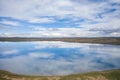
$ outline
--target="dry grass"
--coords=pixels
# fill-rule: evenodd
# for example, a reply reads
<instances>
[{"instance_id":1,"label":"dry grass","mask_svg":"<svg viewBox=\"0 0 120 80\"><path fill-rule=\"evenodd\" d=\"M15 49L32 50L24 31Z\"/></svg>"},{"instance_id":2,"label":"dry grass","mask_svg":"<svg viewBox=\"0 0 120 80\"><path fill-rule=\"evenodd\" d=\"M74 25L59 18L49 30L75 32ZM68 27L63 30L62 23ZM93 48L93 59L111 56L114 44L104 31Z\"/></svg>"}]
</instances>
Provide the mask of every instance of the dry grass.
<instances>
[{"instance_id":1,"label":"dry grass","mask_svg":"<svg viewBox=\"0 0 120 80\"><path fill-rule=\"evenodd\" d=\"M29 76L14 74L6 71L0 70L0 80L120 80L120 69L115 69L117 70L109 70L105 71L93 72L78 74L76 74L65 76Z\"/></svg>"}]
</instances>

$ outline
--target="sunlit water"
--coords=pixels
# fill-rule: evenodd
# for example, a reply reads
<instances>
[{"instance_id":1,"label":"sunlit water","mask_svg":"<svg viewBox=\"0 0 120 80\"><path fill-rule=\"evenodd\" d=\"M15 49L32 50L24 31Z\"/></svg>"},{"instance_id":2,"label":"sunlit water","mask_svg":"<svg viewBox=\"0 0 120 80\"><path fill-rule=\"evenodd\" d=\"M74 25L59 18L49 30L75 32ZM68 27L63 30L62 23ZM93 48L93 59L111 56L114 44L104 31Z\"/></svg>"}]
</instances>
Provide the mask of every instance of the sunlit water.
<instances>
[{"instance_id":1,"label":"sunlit water","mask_svg":"<svg viewBox=\"0 0 120 80\"><path fill-rule=\"evenodd\" d=\"M42 42L0 42L0 68L1 70L5 70L20 74L31 75L63 75L74 74L84 72L95 71L112 69L116 69L120 68L120 46L116 45L112 45L94 44L71 43L63 42L50 42L44 41Z\"/></svg>"}]
</instances>

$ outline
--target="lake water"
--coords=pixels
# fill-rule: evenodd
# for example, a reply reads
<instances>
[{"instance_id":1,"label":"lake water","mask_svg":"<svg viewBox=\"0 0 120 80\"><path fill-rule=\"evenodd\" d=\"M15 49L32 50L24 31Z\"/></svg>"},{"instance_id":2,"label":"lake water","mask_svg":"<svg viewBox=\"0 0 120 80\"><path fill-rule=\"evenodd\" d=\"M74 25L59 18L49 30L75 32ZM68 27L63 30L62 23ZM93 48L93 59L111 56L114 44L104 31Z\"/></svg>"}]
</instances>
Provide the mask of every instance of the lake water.
<instances>
[{"instance_id":1,"label":"lake water","mask_svg":"<svg viewBox=\"0 0 120 80\"><path fill-rule=\"evenodd\" d=\"M0 42L0 68L1 70L5 70L16 73L20 74L31 75L64 75L80 73L84 72L95 71L103 70L116 69L120 68L120 46L118 45L114 45L96 44L78 43L58 42L60 41L56 42L50 41L52 42L47 41L44 41L40 42Z\"/></svg>"}]
</instances>

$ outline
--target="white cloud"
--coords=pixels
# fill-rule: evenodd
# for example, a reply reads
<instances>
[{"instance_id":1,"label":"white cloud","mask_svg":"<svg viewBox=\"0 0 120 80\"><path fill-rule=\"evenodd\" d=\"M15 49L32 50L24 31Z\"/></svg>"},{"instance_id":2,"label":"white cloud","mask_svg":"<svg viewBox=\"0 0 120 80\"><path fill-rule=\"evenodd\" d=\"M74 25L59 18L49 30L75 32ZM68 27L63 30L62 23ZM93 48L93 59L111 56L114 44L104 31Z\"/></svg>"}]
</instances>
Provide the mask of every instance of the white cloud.
<instances>
[{"instance_id":1,"label":"white cloud","mask_svg":"<svg viewBox=\"0 0 120 80\"><path fill-rule=\"evenodd\" d=\"M28 34L23 34L9 33L3 33L0 35L2 38L2 36L6 37L4 36L9 37L92 37L90 36L94 37L98 36L102 36L102 34L98 34L100 33L98 31L94 31L93 33L93 31L83 30L79 28L35 28L35 31L32 32Z\"/></svg>"},{"instance_id":2,"label":"white cloud","mask_svg":"<svg viewBox=\"0 0 120 80\"><path fill-rule=\"evenodd\" d=\"M64 18L71 17L72 19L77 18L93 19L96 20L95 16L99 13L101 13L105 11L106 9L110 9L115 7L109 5L109 3L115 3L113 2L120 3L119 0L110 0L99 3L89 2L91 1L85 0L56 0L58 1L54 0L31 0L33 1L26 0L18 1L20 0L15 1L17 0L2 0L0 1L1 11L0 16L12 17L14 18L23 19L27 20L26 19L31 22L39 22L46 21L44 22L48 21L46 22L50 21L46 19L39 19L39 17L44 16L55 16L60 18ZM113 13L109 15L113 16L115 14L119 14L117 13ZM119 12L119 8L117 6L117 8Z\"/></svg>"},{"instance_id":3,"label":"white cloud","mask_svg":"<svg viewBox=\"0 0 120 80\"><path fill-rule=\"evenodd\" d=\"M120 1L118 0L108 0L111 2L120 3Z\"/></svg>"},{"instance_id":4,"label":"white cloud","mask_svg":"<svg viewBox=\"0 0 120 80\"><path fill-rule=\"evenodd\" d=\"M120 22L119 18L120 11L120 7L115 5L116 6L112 6L111 3L115 3L119 4L120 3L119 0L111 0L95 2L96 1L82 0L41 0L21 0L23 1L15 0L1 0L0 3L0 7L1 13L0 11L0 16L5 17L10 17L19 19L27 21L31 23L54 23L53 25L58 25L56 22L61 19L67 19L71 20L67 22L69 27L69 23L77 24L79 24L71 27L80 27L78 28L57 28L59 29L50 28L44 28L44 30L41 28L35 27L36 30L39 30L37 31L32 31L32 29L30 34L25 34L24 35L25 36L27 36L29 35L29 37L35 36L36 37L69 37L73 36L78 37L88 37L88 36L92 37L111 36L118 37L120 36L120 32L118 30L117 32L115 31L120 29L119 21ZM8 36L23 36L23 35L23 34L12 33L3 33L5 34L0 34L1 36L5 35ZM18 25L18 23L10 21L4 21L0 23L16 26ZM107 31L112 30L110 33L105 33L107 35L104 35L105 30ZM82 23L78 20L80 19L85 19ZM115 11L110 11L111 9L115 9ZM96 24L92 24L92 22L97 22ZM87 22L86 20L90 20ZM50 29L52 30L50 31L49 29ZM65 23L60 23L63 24ZM53 27L52 25L50 26ZM91 24L90 22L91 20ZM63 25L62 27L64 27Z\"/></svg>"},{"instance_id":5,"label":"white cloud","mask_svg":"<svg viewBox=\"0 0 120 80\"><path fill-rule=\"evenodd\" d=\"M100 34L103 36L110 36L119 37L120 35L120 23L119 25L120 20L118 19L112 18L114 19L110 19L106 21L101 22L103 21L101 21L95 24L88 24L82 23L84 24L80 25L81 28L82 26L84 30L88 30L89 31L94 32L98 31L98 34ZM102 34L102 33L103 33L104 34ZM88 35L89 35L89 34L88 33Z\"/></svg>"},{"instance_id":6,"label":"white cloud","mask_svg":"<svg viewBox=\"0 0 120 80\"><path fill-rule=\"evenodd\" d=\"M113 32L109 35L112 36L116 36L116 37L120 36L120 32Z\"/></svg>"},{"instance_id":7,"label":"white cloud","mask_svg":"<svg viewBox=\"0 0 120 80\"><path fill-rule=\"evenodd\" d=\"M117 22L114 23L114 22L110 24L106 23L92 24L87 25L89 24L85 24L81 25L85 28L46 28L34 27L34 30L29 33L25 34L26 33L21 34L23 33L17 33L19 34L11 32L10 34L10 32L6 33L1 33L0 36L3 37L101 37L112 36L116 37L120 36L120 30L119 32L120 28L119 25L116 27L115 23L119 23ZM113 27L110 27L110 25L113 25Z\"/></svg>"},{"instance_id":8,"label":"white cloud","mask_svg":"<svg viewBox=\"0 0 120 80\"><path fill-rule=\"evenodd\" d=\"M3 20L1 21L0 22L1 23L6 25L15 26L21 25L17 22L8 20Z\"/></svg>"},{"instance_id":9,"label":"white cloud","mask_svg":"<svg viewBox=\"0 0 120 80\"><path fill-rule=\"evenodd\" d=\"M35 30L37 30L32 33L37 34L39 34L39 36L42 35L40 36L47 37L85 37L89 35L90 36L98 36L102 35L100 34L96 31L97 32L93 31L95 32L92 31L84 30L80 28L39 28L35 27Z\"/></svg>"},{"instance_id":10,"label":"white cloud","mask_svg":"<svg viewBox=\"0 0 120 80\"><path fill-rule=\"evenodd\" d=\"M51 23L56 22L52 19L48 18L40 18L36 19L32 19L28 21L31 23Z\"/></svg>"},{"instance_id":11,"label":"white cloud","mask_svg":"<svg viewBox=\"0 0 120 80\"><path fill-rule=\"evenodd\" d=\"M93 18L93 15L100 11L97 11L96 9L102 6L103 8L103 3L99 3L99 6L98 3L94 3L94 4L87 1L88 0L82 1L82 0L78 2L71 0L44 0L45 1L41 0L31 0L33 1L25 0L19 1L13 0L9 1L11 0L1 0L0 3L1 1L1 6L2 10L0 14L1 16L5 16L18 18L22 19L21 18L25 19L36 18L38 16L51 16L66 17L70 16L70 15L75 17L76 15L76 17L89 18ZM106 7L105 5L104 7Z\"/></svg>"}]
</instances>

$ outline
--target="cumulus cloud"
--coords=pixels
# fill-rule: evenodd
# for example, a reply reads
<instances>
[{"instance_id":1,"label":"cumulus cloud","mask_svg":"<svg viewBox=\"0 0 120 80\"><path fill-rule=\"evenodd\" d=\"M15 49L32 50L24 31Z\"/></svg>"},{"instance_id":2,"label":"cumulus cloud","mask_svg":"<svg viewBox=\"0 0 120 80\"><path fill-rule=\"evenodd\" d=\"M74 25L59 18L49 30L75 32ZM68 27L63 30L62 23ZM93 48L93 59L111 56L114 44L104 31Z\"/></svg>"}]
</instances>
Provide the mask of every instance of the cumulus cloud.
<instances>
[{"instance_id":1,"label":"cumulus cloud","mask_svg":"<svg viewBox=\"0 0 120 80\"><path fill-rule=\"evenodd\" d=\"M34 18L38 16L51 16L66 17L70 16L70 15L75 17L76 16L81 18L81 17L89 19L90 18L94 17L95 14L99 12L102 10L99 11L99 8L104 8L104 7L106 8L108 4L106 2L96 3L92 3L87 0L83 1L83 0L78 1L78 0L73 1L73 0L45 0L44 1L40 0L35 0L31 1L27 0L17 1L9 1L9 0L7 1L1 0L1 6L2 10L0 14L2 16L14 17L19 18L25 18L23 19L32 18L30 17ZM112 0L111 2L113 2Z\"/></svg>"},{"instance_id":2,"label":"cumulus cloud","mask_svg":"<svg viewBox=\"0 0 120 80\"><path fill-rule=\"evenodd\" d=\"M2 17L9 18L18 19L18 23L20 21L22 21L21 26L22 27L26 28L25 29L34 24L34 28L29 32L32 34L23 34L29 37L38 35L44 37L42 36L50 37L48 36L55 37L62 37L60 36L67 37L73 36L78 37L94 37L109 36L119 37L120 35L120 24L119 26L120 19L119 13L120 15L120 1L118 0L100 0L102 1L96 0L43 0L31 0L33 1L25 0L20 1L18 0L1 0L0 3L0 11L1 9L0 16ZM17 22L5 20L0 22L1 25L1 23L10 25L17 26L18 24ZM2 36L7 34L8 35L17 36L24 35L20 33L11 33L6 31L5 33L1 33ZM44 27L45 31L41 30L40 26ZM65 29L57 27L60 25ZM70 28L66 28L66 26L64 25L66 25L70 26ZM55 29L53 30L49 30L48 26L52 28L50 29ZM37 31L35 33L34 29L40 29ZM17 28L18 30L21 28ZM39 28L37 27L38 25L39 27ZM63 33L64 35L61 34Z\"/></svg>"},{"instance_id":3,"label":"cumulus cloud","mask_svg":"<svg viewBox=\"0 0 120 80\"><path fill-rule=\"evenodd\" d=\"M6 20L3 20L1 21L0 22L2 24L13 26L17 26L20 25L18 22Z\"/></svg>"},{"instance_id":4,"label":"cumulus cloud","mask_svg":"<svg viewBox=\"0 0 120 80\"><path fill-rule=\"evenodd\" d=\"M86 18L91 18L95 16L93 15L99 12L100 12L102 11L98 9L103 9L107 7L109 4L106 3L113 2L111 3L115 2L120 3L117 1L109 0L104 2L104 1L100 3L95 3L88 0L74 0L76 1L70 0L43 0L45 1L41 0L31 0L33 1L25 0L20 1L18 0L17 1L11 0L12 1L6 0L8 1L1 0L1 5L0 3L2 10L0 14L2 16L14 17L19 18L25 18L23 19L30 18L34 18L41 16L55 16L62 17L71 16L69 15L74 16Z\"/></svg>"},{"instance_id":5,"label":"cumulus cloud","mask_svg":"<svg viewBox=\"0 0 120 80\"><path fill-rule=\"evenodd\" d=\"M115 37L119 37L120 35L120 28L118 27L112 27L112 29L109 25L105 24L104 24L100 23L102 24L87 25L83 25L87 28L43 28L35 27L35 28L32 32L28 33L19 33L21 34L12 32L2 33L0 35L2 37L110 37L108 36Z\"/></svg>"},{"instance_id":6,"label":"cumulus cloud","mask_svg":"<svg viewBox=\"0 0 120 80\"><path fill-rule=\"evenodd\" d=\"M51 23L56 22L52 19L48 18L40 18L36 19L32 19L28 21L31 23Z\"/></svg>"},{"instance_id":7,"label":"cumulus cloud","mask_svg":"<svg viewBox=\"0 0 120 80\"><path fill-rule=\"evenodd\" d=\"M87 10L94 8L93 7L92 5L92 7L88 6L78 6L80 5L72 2L74 1L66 0L43 0L45 1L41 0L35 0L31 1L27 0L17 1L11 0L10 2L9 0L7 1L1 0L1 5L0 3L2 10L2 12L0 14L1 16L5 16L19 18L25 18L23 19L29 18L33 18L37 16L56 16L63 17L70 14L74 15L78 15L80 12L80 15L82 11L83 12L85 13L81 15L84 16L89 16L89 12L90 14L93 13ZM92 9L91 11L93 11Z\"/></svg>"},{"instance_id":8,"label":"cumulus cloud","mask_svg":"<svg viewBox=\"0 0 120 80\"><path fill-rule=\"evenodd\" d=\"M101 36L103 35L98 33L100 32L96 31L90 31L82 30L79 28L36 28L34 29L38 29L30 33L26 34L22 35L24 34L9 33L4 33L0 35L1 36L6 37L4 36L9 37L85 37L93 36L94 37ZM89 36L88 35L89 33Z\"/></svg>"}]
</instances>

